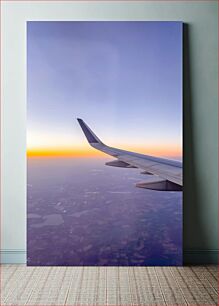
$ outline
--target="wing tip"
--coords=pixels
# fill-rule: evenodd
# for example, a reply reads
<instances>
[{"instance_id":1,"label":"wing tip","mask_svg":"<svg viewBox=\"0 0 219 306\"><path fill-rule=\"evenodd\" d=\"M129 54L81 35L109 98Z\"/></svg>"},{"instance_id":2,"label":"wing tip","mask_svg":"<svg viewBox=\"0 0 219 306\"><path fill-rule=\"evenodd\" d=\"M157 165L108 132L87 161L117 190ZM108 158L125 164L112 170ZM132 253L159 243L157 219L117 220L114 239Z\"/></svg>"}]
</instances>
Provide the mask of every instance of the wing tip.
<instances>
[{"instance_id":1,"label":"wing tip","mask_svg":"<svg viewBox=\"0 0 219 306\"><path fill-rule=\"evenodd\" d=\"M87 140L90 144L93 143L103 143L100 140L94 133L81 118L77 118L77 120L83 131L85 136L87 139Z\"/></svg>"}]
</instances>

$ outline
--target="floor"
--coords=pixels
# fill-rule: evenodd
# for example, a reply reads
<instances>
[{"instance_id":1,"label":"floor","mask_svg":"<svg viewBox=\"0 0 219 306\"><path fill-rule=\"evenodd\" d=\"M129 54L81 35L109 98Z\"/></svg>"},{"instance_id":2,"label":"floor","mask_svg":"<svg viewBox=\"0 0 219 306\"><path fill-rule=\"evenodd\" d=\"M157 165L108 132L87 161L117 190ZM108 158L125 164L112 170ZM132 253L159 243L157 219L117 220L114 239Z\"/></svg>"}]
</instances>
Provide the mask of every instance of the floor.
<instances>
[{"instance_id":1,"label":"floor","mask_svg":"<svg viewBox=\"0 0 219 306\"><path fill-rule=\"evenodd\" d=\"M130 305L201 305L217 305L218 296L217 292L218 286L218 266L171 267L27 267L24 265L1 265L1 305L75 305L79 306L84 305Z\"/></svg>"}]
</instances>

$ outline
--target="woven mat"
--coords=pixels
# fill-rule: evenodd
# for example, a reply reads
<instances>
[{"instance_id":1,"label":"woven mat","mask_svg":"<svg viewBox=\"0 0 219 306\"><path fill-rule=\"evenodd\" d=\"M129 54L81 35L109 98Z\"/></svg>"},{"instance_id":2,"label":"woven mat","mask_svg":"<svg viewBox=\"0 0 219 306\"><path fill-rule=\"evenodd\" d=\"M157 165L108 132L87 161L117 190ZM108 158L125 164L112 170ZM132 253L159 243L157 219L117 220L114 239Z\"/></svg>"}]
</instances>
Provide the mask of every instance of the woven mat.
<instances>
[{"instance_id":1,"label":"woven mat","mask_svg":"<svg viewBox=\"0 0 219 306\"><path fill-rule=\"evenodd\" d=\"M175 267L27 267L24 265L1 265L1 305L75 305L79 306L90 305L123 305L121 306L141 305L217 305L218 295L217 293L218 285L217 273L218 274L217 266Z\"/></svg>"}]
</instances>

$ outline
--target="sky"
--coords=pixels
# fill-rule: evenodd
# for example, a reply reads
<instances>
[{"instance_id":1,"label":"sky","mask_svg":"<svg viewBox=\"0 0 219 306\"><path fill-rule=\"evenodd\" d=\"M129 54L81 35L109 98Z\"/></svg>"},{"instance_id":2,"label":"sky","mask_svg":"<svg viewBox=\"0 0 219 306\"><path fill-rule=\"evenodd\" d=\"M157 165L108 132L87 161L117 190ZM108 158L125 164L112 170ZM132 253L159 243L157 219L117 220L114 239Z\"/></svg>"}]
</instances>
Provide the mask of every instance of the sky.
<instances>
[{"instance_id":1,"label":"sky","mask_svg":"<svg viewBox=\"0 0 219 306\"><path fill-rule=\"evenodd\" d=\"M105 144L119 148L151 155L176 158L181 158L182 152L182 23L178 22L75 22L37 22L27 22L27 151L29 157L41 156L52 157L105 156L105 154L97 151L89 146L75 118L82 118Z\"/></svg>"}]
</instances>

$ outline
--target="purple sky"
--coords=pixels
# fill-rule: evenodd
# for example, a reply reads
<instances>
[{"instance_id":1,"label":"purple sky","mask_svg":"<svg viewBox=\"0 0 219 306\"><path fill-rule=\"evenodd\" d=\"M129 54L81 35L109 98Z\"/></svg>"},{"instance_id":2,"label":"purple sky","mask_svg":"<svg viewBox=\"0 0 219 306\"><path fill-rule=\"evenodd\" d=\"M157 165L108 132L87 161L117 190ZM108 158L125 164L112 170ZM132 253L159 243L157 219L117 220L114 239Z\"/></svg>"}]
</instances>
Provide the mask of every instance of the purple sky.
<instances>
[{"instance_id":1,"label":"purple sky","mask_svg":"<svg viewBox=\"0 0 219 306\"><path fill-rule=\"evenodd\" d=\"M120 148L133 147L163 146L181 148L182 135L182 22L28 22L27 26L28 60L28 90L27 94L28 110L28 147L81 147L87 145L76 120L76 116L84 119L102 140L109 145L115 145Z\"/></svg>"}]
</instances>

